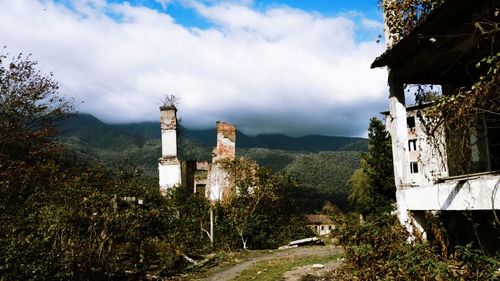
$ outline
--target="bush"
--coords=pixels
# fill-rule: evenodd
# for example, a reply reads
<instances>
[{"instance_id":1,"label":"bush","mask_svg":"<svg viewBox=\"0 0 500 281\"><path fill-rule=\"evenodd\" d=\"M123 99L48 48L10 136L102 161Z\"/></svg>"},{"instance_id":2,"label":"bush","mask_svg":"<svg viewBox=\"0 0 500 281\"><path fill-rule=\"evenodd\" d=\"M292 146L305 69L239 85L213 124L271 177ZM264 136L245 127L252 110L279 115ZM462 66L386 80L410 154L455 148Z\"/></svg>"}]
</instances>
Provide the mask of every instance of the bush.
<instances>
[{"instance_id":1,"label":"bush","mask_svg":"<svg viewBox=\"0 0 500 281\"><path fill-rule=\"evenodd\" d=\"M0 280L78 280L141 279L147 274L168 275L182 269L182 254L200 253L206 249L200 236L199 226L200 212L206 208L206 202L193 198L192 202L183 197L182 188L172 190L167 198L160 196L158 187L148 185L139 170L125 161L113 169L78 159L75 153L68 153L56 140L58 133L54 126L71 111L72 106L57 94L58 85L50 75L44 75L36 69L36 62L20 55L6 64L7 55L0 54L0 178Z\"/></svg>"},{"instance_id":2,"label":"bush","mask_svg":"<svg viewBox=\"0 0 500 281\"><path fill-rule=\"evenodd\" d=\"M174 215L178 210L174 201L161 197L156 190L143 185L140 175L130 167L120 168L117 172L98 166L71 171L56 171L59 177L53 189L46 186L40 186L40 190L28 197L25 204L17 204L15 213L4 214L2 218L2 242L0 246L0 272L4 280L33 279L68 279L79 280L130 279L150 273L167 275L179 270L180 254L199 252L198 244L199 239L190 228L180 223L181 219ZM145 203L139 205L139 199ZM46 174L47 178L55 176ZM184 230L179 232L179 226Z\"/></svg>"},{"instance_id":3,"label":"bush","mask_svg":"<svg viewBox=\"0 0 500 281\"><path fill-rule=\"evenodd\" d=\"M410 242L408 233L401 225L395 215L387 213L378 213L367 216L361 223L358 216L351 215L340 220L335 234L340 244L345 250L345 261L342 267L327 277L338 280L380 280L489 280L495 280L499 278L497 270L500 266L499 257L487 257L477 250L473 250L470 245L463 247L456 247L451 256L442 255L437 243L420 241L419 239Z\"/></svg>"}]
</instances>

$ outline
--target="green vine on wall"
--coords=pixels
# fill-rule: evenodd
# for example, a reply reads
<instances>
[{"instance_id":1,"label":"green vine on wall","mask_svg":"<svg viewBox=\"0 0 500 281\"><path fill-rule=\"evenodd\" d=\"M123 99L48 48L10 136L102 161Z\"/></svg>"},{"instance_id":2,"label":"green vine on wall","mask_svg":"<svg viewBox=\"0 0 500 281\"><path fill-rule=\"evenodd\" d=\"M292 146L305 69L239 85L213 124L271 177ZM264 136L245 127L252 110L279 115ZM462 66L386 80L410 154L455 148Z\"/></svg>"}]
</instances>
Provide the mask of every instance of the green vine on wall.
<instances>
[{"instance_id":1,"label":"green vine on wall","mask_svg":"<svg viewBox=\"0 0 500 281\"><path fill-rule=\"evenodd\" d=\"M492 13L494 17L489 18L481 17L477 21L469 23L474 27L474 31L469 35L491 43L491 49L488 54L475 63L480 76L474 79L473 84L450 91L446 91L444 95L429 94L425 87L420 87L416 92L416 101L421 104L431 102L433 106L428 107L425 113L425 120L421 119L425 126L424 130L430 138L429 141L436 147L442 148L447 147L447 151L440 152L441 155L448 155L448 161L454 174L463 174L485 169L472 163L472 150L478 148L480 139L487 137L481 134L487 133L487 128L500 127L500 91L498 85L499 78L500 54L495 46L495 38L500 29L498 18L500 11L497 7ZM381 0L380 5L384 11L386 25L388 29L388 41L393 45L406 36L436 8L443 4L446 0ZM443 129L446 136L447 146L443 145Z\"/></svg>"},{"instance_id":2,"label":"green vine on wall","mask_svg":"<svg viewBox=\"0 0 500 281\"><path fill-rule=\"evenodd\" d=\"M477 63L477 67L487 69L486 73L480 77L472 86L457 88L454 93L434 97L433 106L429 107L426 113L426 118L433 121L426 124L426 129L429 136L434 137L433 141L437 141L437 137L433 134L439 127L443 128L447 134L448 142L448 149L453 148L453 152L448 150L450 169L457 174L461 174L473 172L478 168L473 165L471 159L471 151L472 147L479 145L480 138L485 136L478 136L472 139L470 135L477 135L477 129L481 127L483 131L488 127L500 127L500 88L498 84L500 80L500 52L486 57ZM422 100L424 94L420 93L417 96L417 101ZM490 143L490 146L499 144Z\"/></svg>"},{"instance_id":3,"label":"green vine on wall","mask_svg":"<svg viewBox=\"0 0 500 281\"><path fill-rule=\"evenodd\" d=\"M394 44L410 33L421 20L425 18L433 9L442 4L445 0L381 0L379 4L384 11L386 25L389 30L389 38L385 38Z\"/></svg>"}]
</instances>

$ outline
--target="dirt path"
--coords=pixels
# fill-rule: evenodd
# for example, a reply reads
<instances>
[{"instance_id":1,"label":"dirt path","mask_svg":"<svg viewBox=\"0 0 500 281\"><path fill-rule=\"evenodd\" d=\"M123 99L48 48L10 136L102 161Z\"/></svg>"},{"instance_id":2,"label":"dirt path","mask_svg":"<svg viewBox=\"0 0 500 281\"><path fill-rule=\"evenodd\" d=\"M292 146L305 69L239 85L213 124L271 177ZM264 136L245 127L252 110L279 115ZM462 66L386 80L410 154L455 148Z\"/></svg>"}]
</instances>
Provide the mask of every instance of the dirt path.
<instances>
[{"instance_id":1,"label":"dirt path","mask_svg":"<svg viewBox=\"0 0 500 281\"><path fill-rule=\"evenodd\" d=\"M302 247L284 250L277 250L273 252L269 253L264 253L258 256L250 258L250 259L236 265L226 268L215 268L209 271L209 276L205 278L199 280L210 281L228 281L233 279L238 276L241 272L254 266L257 262L270 260L284 258L298 258L310 256L327 256L338 251L337 248L329 246L315 246L311 247ZM304 270L304 275L308 273ZM297 277L297 274L293 275Z\"/></svg>"},{"instance_id":2,"label":"dirt path","mask_svg":"<svg viewBox=\"0 0 500 281\"><path fill-rule=\"evenodd\" d=\"M331 271L338 267L341 263L340 261L332 261L334 262L325 263L323 268L314 268L313 265L307 265L295 268L294 269L283 274L282 278L286 281L298 281L303 277L307 275L310 276L319 277L326 273Z\"/></svg>"}]
</instances>

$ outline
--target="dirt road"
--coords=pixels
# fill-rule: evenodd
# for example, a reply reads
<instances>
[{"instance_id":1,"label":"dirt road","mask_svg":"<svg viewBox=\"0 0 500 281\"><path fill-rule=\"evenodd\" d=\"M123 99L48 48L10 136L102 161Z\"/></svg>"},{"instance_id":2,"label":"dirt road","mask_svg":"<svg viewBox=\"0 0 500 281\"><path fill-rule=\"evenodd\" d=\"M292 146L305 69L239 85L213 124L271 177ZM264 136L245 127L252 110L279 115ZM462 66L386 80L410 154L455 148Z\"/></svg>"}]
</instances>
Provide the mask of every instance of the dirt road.
<instances>
[{"instance_id":1,"label":"dirt road","mask_svg":"<svg viewBox=\"0 0 500 281\"><path fill-rule=\"evenodd\" d=\"M340 251L338 248L329 246L314 246L310 247L302 247L284 250L277 250L270 253L265 253L251 258L236 265L225 268L214 268L208 272L208 277L200 280L209 281L228 281L233 279L241 274L241 272L254 266L257 262L270 260L284 258L298 258L310 256L327 256ZM294 273L293 276L297 276L297 273Z\"/></svg>"}]
</instances>

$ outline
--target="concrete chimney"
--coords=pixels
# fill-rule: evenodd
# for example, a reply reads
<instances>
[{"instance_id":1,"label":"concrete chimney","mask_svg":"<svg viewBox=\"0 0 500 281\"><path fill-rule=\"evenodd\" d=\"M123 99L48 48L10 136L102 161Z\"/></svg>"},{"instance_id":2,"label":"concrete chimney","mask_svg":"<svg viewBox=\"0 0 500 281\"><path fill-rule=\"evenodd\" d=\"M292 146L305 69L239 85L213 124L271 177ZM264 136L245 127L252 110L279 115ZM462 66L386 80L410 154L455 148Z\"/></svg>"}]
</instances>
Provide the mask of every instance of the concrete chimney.
<instances>
[{"instance_id":1,"label":"concrete chimney","mask_svg":"<svg viewBox=\"0 0 500 281\"><path fill-rule=\"evenodd\" d=\"M164 194L168 188L181 184L181 168L180 163L177 157L177 122L176 113L177 109L173 106L160 106L161 115L160 119L161 127L162 156L159 160L159 179L160 191Z\"/></svg>"}]
</instances>

